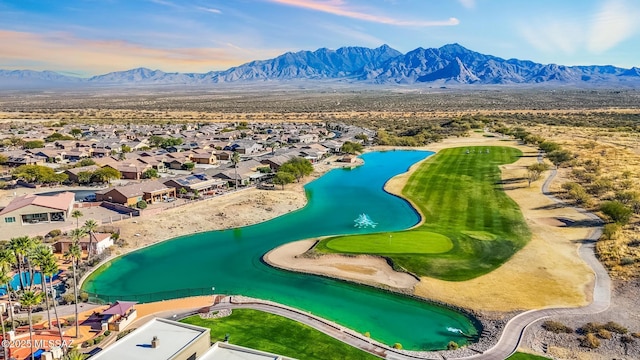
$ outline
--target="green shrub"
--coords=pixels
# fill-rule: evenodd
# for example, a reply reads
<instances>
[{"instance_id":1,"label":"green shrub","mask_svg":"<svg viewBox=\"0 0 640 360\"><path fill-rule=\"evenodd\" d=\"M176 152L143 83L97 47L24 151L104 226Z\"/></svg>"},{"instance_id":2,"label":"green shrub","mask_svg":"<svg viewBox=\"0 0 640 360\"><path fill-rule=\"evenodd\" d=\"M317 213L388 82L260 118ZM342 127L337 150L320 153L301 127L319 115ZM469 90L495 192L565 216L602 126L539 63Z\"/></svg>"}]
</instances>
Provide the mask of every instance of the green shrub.
<instances>
[{"instance_id":1,"label":"green shrub","mask_svg":"<svg viewBox=\"0 0 640 360\"><path fill-rule=\"evenodd\" d=\"M370 338L371 337L370 332L365 332L364 335L365 337Z\"/></svg>"},{"instance_id":2,"label":"green shrub","mask_svg":"<svg viewBox=\"0 0 640 360\"><path fill-rule=\"evenodd\" d=\"M116 338L116 341L119 340L130 333L131 332L135 330L136 329L128 329L119 333L118 334Z\"/></svg>"},{"instance_id":3,"label":"green shrub","mask_svg":"<svg viewBox=\"0 0 640 360\"><path fill-rule=\"evenodd\" d=\"M459 346L456 342L452 341L450 341L447 346L447 349L450 350L456 350L460 347Z\"/></svg>"},{"instance_id":4,"label":"green shrub","mask_svg":"<svg viewBox=\"0 0 640 360\"><path fill-rule=\"evenodd\" d=\"M73 293L66 293L62 295L62 299L65 304L73 304L75 301L75 297Z\"/></svg>"},{"instance_id":5,"label":"green shrub","mask_svg":"<svg viewBox=\"0 0 640 360\"><path fill-rule=\"evenodd\" d=\"M401 344L399 343L395 343L393 346L394 349L398 349L399 350L403 348Z\"/></svg>"},{"instance_id":6,"label":"green shrub","mask_svg":"<svg viewBox=\"0 0 640 360\"><path fill-rule=\"evenodd\" d=\"M600 341L593 333L589 333L585 336L580 338L580 345L584 347L586 347L592 349L598 348L600 345Z\"/></svg>"},{"instance_id":7,"label":"green shrub","mask_svg":"<svg viewBox=\"0 0 640 360\"><path fill-rule=\"evenodd\" d=\"M603 238L607 240L611 240L616 239L621 227L619 224L615 223L609 223L604 225L603 230Z\"/></svg>"},{"instance_id":8,"label":"green shrub","mask_svg":"<svg viewBox=\"0 0 640 360\"><path fill-rule=\"evenodd\" d=\"M612 190L613 188L613 182L609 179L605 179L601 178L599 179L598 179L592 183L589 189L589 193L595 195L601 195L608 191Z\"/></svg>"},{"instance_id":9,"label":"green shrub","mask_svg":"<svg viewBox=\"0 0 640 360\"><path fill-rule=\"evenodd\" d=\"M635 263L635 259L631 257L623 257L620 261L620 265L625 266L632 265Z\"/></svg>"},{"instance_id":10,"label":"green shrub","mask_svg":"<svg viewBox=\"0 0 640 360\"><path fill-rule=\"evenodd\" d=\"M559 322L551 320L548 320L543 322L542 327L544 329L551 332L558 333L573 333L574 331L573 329Z\"/></svg>"},{"instance_id":11,"label":"green shrub","mask_svg":"<svg viewBox=\"0 0 640 360\"><path fill-rule=\"evenodd\" d=\"M613 221L622 225L626 225L629 221L633 212L633 210L622 203L618 201L610 201L601 203L600 210Z\"/></svg>"},{"instance_id":12,"label":"green shrub","mask_svg":"<svg viewBox=\"0 0 640 360\"><path fill-rule=\"evenodd\" d=\"M148 205L146 201L144 200L140 200L140 201L136 203L136 207L140 209L146 209Z\"/></svg>"},{"instance_id":13,"label":"green shrub","mask_svg":"<svg viewBox=\"0 0 640 360\"><path fill-rule=\"evenodd\" d=\"M106 337L110 335L111 333L111 331L110 330L106 330L103 335Z\"/></svg>"},{"instance_id":14,"label":"green shrub","mask_svg":"<svg viewBox=\"0 0 640 360\"><path fill-rule=\"evenodd\" d=\"M566 190L569 197L575 200L579 204L589 204L590 200L590 197L586 191L581 185L574 182L567 182L562 185L562 188Z\"/></svg>"},{"instance_id":15,"label":"green shrub","mask_svg":"<svg viewBox=\"0 0 640 360\"><path fill-rule=\"evenodd\" d=\"M614 332L620 334L625 334L629 331L628 330L627 328L619 324L612 321L610 321L603 325L603 328L611 332Z\"/></svg>"},{"instance_id":16,"label":"green shrub","mask_svg":"<svg viewBox=\"0 0 640 360\"><path fill-rule=\"evenodd\" d=\"M62 233L63 232L59 229L53 229L55 230L51 230L47 235L47 237L54 238L60 236Z\"/></svg>"}]
</instances>

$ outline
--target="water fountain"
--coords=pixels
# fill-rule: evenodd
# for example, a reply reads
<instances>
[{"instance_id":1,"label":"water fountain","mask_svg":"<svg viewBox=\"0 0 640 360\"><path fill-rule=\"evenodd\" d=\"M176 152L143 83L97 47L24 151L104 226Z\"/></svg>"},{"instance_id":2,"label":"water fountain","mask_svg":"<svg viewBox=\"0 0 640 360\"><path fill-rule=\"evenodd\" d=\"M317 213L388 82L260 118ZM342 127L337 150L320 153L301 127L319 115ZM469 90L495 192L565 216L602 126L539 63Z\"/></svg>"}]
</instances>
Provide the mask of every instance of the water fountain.
<instances>
[{"instance_id":1,"label":"water fountain","mask_svg":"<svg viewBox=\"0 0 640 360\"><path fill-rule=\"evenodd\" d=\"M377 223L372 221L370 217L366 214L362 213L354 220L354 226L358 228L369 228L367 227L375 228L377 225Z\"/></svg>"},{"instance_id":2,"label":"water fountain","mask_svg":"<svg viewBox=\"0 0 640 360\"><path fill-rule=\"evenodd\" d=\"M471 335L466 334L463 330L457 328L451 327L447 327L447 331L450 331L448 332L459 334L464 337L469 338L473 338L473 336Z\"/></svg>"}]
</instances>

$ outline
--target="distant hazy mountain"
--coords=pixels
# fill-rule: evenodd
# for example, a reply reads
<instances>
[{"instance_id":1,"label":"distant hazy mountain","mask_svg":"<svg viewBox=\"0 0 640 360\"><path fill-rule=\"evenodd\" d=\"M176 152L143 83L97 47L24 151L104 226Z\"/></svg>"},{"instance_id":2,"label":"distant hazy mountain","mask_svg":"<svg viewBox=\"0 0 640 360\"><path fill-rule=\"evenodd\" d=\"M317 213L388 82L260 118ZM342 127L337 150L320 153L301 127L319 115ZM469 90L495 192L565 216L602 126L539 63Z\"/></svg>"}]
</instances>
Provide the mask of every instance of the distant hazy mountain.
<instances>
[{"instance_id":1,"label":"distant hazy mountain","mask_svg":"<svg viewBox=\"0 0 640 360\"><path fill-rule=\"evenodd\" d=\"M404 54L385 45L374 49L359 47L345 47L335 50L323 48L313 51L288 52L273 59L254 61L222 71L214 71L202 74L192 73L166 73L162 71L139 68L126 71L114 72L85 79L67 76L48 71L0 71L0 87L39 85L100 85L207 84L241 82L300 80L338 80L359 83L384 84L408 84L423 83L446 84L534 84L547 83L561 85L569 84L583 86L624 84L640 88L640 68L627 69L610 66L568 66L552 64L542 64L516 59L505 59L472 51L458 44L450 44L439 48L419 48Z\"/></svg>"}]
</instances>

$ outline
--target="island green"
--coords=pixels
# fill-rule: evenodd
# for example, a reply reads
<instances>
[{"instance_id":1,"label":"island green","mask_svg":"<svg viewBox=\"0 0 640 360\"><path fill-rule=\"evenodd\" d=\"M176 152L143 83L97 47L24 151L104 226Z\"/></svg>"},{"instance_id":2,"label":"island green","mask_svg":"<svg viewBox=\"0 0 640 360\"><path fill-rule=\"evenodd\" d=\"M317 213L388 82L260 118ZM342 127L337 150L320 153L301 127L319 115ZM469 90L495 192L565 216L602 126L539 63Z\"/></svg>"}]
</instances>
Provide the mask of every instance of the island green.
<instances>
[{"instance_id":1,"label":"island green","mask_svg":"<svg viewBox=\"0 0 640 360\"><path fill-rule=\"evenodd\" d=\"M333 237L321 241L316 247L316 251L331 253L355 253L379 255L390 259L394 266L420 276L426 276L453 281L463 281L488 273L500 266L527 243L531 236L518 205L505 194L499 166L515 162L523 154L520 150L510 147L461 147L442 150L422 163L410 177L402 192L403 196L410 200L424 217L424 222L415 228L407 231Z\"/></svg>"}]
</instances>

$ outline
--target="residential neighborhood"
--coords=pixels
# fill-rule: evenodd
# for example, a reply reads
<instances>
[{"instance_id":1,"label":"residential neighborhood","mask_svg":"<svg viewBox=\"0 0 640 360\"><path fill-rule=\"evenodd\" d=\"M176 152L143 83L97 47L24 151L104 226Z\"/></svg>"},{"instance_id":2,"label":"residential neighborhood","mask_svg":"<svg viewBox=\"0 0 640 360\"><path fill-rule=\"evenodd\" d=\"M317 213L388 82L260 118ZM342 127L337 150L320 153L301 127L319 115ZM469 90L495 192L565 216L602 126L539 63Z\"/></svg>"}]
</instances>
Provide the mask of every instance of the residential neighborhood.
<instances>
[{"instance_id":1,"label":"residential neighborhood","mask_svg":"<svg viewBox=\"0 0 640 360\"><path fill-rule=\"evenodd\" d=\"M7 247L6 254L20 254L20 247L42 247L56 270L48 276L58 305L68 305L88 302L90 294L77 294L76 282L101 261L118 254L129 241L137 248L136 234L120 238L119 221L129 219L129 224L154 218L163 211L224 195L244 197L242 190L261 191L249 188L272 189L310 174L316 164L326 167L329 162L341 161L344 156L342 146L348 141L361 147L376 134L367 129L339 124L312 123L140 124L114 124L90 125L55 123L10 123L0 123L0 228ZM75 316L47 321L46 328L30 329L12 318L27 309L23 299L5 291L2 295L17 302L5 305L6 314L11 317L14 330L6 338L17 340L31 335L39 339L55 338L88 352L101 349L91 346L106 337L113 343L116 334L108 337L109 332L123 333L136 318L133 303L117 302L102 311L82 313L81 319L76 305ZM204 358L217 358L217 353L246 353L263 358L283 358L278 356L223 343L198 352ZM305 163L304 172L283 177L277 176L287 165ZM34 355L57 359L61 357L60 348L45 346ZM9 346L6 350L10 357L21 358L30 357L28 350ZM120 351L129 352L126 342L120 342L102 357ZM15 291L23 287L18 281L19 267L8 289ZM168 347L169 338L162 337L162 348ZM52 324L59 324L59 330L52 329ZM28 283L28 290L37 284ZM215 216L226 216L221 211Z\"/></svg>"},{"instance_id":2,"label":"residential neighborhood","mask_svg":"<svg viewBox=\"0 0 640 360\"><path fill-rule=\"evenodd\" d=\"M56 186L56 194L19 196L9 196L0 203L0 227L8 230L8 236L45 235L56 228L67 232L75 226L70 214L75 207L90 212L99 223L106 224L140 214L140 210L176 206L176 200L187 199L191 200L221 195L228 191L270 182L283 164L293 158L307 159L313 164L340 153L344 142L364 144L376 134L372 130L336 123L249 123L245 122L193 124L69 124L61 122L57 123L0 123L0 188L9 189L20 187L34 188L34 194L46 193L49 186ZM64 194L66 188L73 190Z\"/></svg>"}]
</instances>

